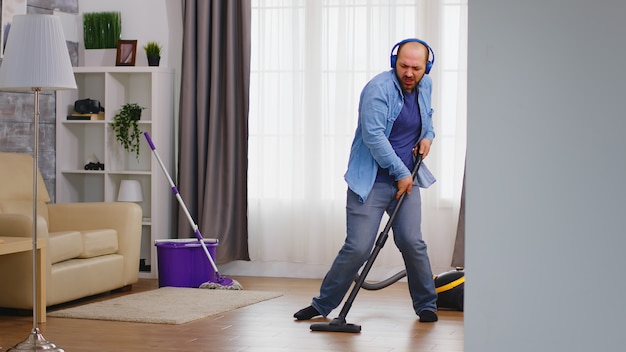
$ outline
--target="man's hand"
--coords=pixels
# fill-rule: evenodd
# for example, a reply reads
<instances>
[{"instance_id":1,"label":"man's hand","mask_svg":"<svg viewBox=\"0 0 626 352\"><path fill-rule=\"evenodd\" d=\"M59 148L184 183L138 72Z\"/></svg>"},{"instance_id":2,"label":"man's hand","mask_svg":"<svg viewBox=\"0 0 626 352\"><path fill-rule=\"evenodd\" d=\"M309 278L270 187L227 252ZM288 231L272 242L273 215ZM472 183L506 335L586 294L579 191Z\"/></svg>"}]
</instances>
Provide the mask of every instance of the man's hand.
<instances>
[{"instance_id":1,"label":"man's hand","mask_svg":"<svg viewBox=\"0 0 626 352\"><path fill-rule=\"evenodd\" d=\"M401 179L397 181L398 191L396 195L396 199L399 199L404 192L408 194L410 194L412 190L413 184L413 180L412 176L408 176L406 177Z\"/></svg>"},{"instance_id":2,"label":"man's hand","mask_svg":"<svg viewBox=\"0 0 626 352\"><path fill-rule=\"evenodd\" d=\"M432 141L426 138L423 138L413 150L414 155L416 156L419 154L423 155L422 156L422 160L423 158L424 160L429 153L432 142Z\"/></svg>"},{"instance_id":3,"label":"man's hand","mask_svg":"<svg viewBox=\"0 0 626 352\"><path fill-rule=\"evenodd\" d=\"M404 192L410 195L413 185L413 176L409 176L402 179L398 180L397 184L398 186L398 191L396 195L396 199L399 199ZM424 137L413 150L414 155L422 154L422 160L428 155L431 147L432 141Z\"/></svg>"}]
</instances>

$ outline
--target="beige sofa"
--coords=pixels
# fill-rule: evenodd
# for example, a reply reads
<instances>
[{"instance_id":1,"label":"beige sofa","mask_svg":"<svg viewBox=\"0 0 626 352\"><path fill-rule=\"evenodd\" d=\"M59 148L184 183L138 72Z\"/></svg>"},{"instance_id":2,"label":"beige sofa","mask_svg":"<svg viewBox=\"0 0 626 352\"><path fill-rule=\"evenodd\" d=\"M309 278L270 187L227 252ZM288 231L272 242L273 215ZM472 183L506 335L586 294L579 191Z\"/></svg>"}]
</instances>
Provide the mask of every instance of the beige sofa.
<instances>
[{"instance_id":1,"label":"beige sofa","mask_svg":"<svg viewBox=\"0 0 626 352\"><path fill-rule=\"evenodd\" d=\"M128 288L138 280L142 213L138 204L123 202L104 202L49 204L50 199L42 178L38 172L38 209L37 234L38 240L47 243L47 266L46 305L50 306L121 288ZM0 153L0 236L32 237L32 203L33 185L32 172L33 164L31 155L16 153ZM33 309L32 266L32 252L25 252L0 256L0 307L22 309Z\"/></svg>"}]
</instances>

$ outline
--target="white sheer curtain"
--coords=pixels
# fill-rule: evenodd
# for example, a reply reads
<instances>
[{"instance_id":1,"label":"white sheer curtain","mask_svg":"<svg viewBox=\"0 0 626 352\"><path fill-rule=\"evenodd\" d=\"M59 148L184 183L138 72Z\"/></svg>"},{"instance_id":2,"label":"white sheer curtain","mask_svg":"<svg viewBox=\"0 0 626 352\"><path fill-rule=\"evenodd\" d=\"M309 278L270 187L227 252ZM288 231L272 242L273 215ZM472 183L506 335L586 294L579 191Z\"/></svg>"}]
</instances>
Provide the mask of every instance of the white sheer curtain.
<instances>
[{"instance_id":1,"label":"white sheer curtain","mask_svg":"<svg viewBox=\"0 0 626 352\"><path fill-rule=\"evenodd\" d=\"M433 70L436 139L426 162L438 179L437 184L423 191L423 232L429 247L433 272L449 270L455 237L465 149L465 116L467 1L312 0L252 0L252 58L249 142L249 236L251 262L235 262L224 265L221 270L230 275L245 275L299 277L323 277L345 238L345 207L346 185L343 179L357 118L358 97L365 83L376 74L390 68L389 57L392 46L403 39L416 37L427 41L435 51L436 58ZM370 274L371 279L380 279L403 269L402 259L392 241L387 241Z\"/></svg>"}]
</instances>

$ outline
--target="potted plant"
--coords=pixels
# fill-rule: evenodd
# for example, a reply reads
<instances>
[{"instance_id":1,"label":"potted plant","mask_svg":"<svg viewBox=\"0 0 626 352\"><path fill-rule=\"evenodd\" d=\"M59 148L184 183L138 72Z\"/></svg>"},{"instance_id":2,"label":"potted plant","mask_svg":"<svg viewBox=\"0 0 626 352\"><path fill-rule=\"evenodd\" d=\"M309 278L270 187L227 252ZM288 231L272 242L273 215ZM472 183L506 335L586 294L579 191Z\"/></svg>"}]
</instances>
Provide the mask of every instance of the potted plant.
<instances>
[{"instance_id":1,"label":"potted plant","mask_svg":"<svg viewBox=\"0 0 626 352\"><path fill-rule=\"evenodd\" d=\"M125 103L115 116L113 117L112 128L115 133L116 139L126 151L135 153L137 160L139 157L139 151L141 135L138 124L142 111L144 107L140 106L136 103Z\"/></svg>"},{"instance_id":2,"label":"potted plant","mask_svg":"<svg viewBox=\"0 0 626 352\"><path fill-rule=\"evenodd\" d=\"M86 66L93 66L112 65L115 61L117 44L121 37L121 16L120 12L94 12L83 14L83 23L84 45L83 59Z\"/></svg>"},{"instance_id":3,"label":"potted plant","mask_svg":"<svg viewBox=\"0 0 626 352\"><path fill-rule=\"evenodd\" d=\"M86 49L95 49L116 48L118 40L121 38L121 16L120 12L94 12L92 13L85 13L83 16L84 44Z\"/></svg>"},{"instance_id":4,"label":"potted plant","mask_svg":"<svg viewBox=\"0 0 626 352\"><path fill-rule=\"evenodd\" d=\"M162 46L157 42L153 41L149 41L143 47L147 57L149 66L159 66L160 59L160 55L162 48Z\"/></svg>"}]
</instances>

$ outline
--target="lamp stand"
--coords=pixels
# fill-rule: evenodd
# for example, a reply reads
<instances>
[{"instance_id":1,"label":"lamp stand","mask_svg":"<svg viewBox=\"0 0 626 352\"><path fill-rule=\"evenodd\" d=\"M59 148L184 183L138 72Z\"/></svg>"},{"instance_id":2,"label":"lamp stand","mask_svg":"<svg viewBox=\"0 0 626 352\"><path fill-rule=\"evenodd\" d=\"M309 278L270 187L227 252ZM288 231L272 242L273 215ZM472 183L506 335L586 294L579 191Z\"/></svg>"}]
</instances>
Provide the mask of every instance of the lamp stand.
<instances>
[{"instance_id":1,"label":"lamp stand","mask_svg":"<svg viewBox=\"0 0 626 352\"><path fill-rule=\"evenodd\" d=\"M33 281L32 285L33 289L33 328L28 337L23 341L8 349L7 351L47 351L64 352L64 349L58 347L53 343L45 339L38 328L37 317L38 306L37 297L37 252L37 219L38 213L37 209L38 197L38 150L39 138L38 134L39 114L39 93L42 88L32 88L34 95L34 123L33 127L34 131L33 156L33 226L32 230L33 236Z\"/></svg>"}]
</instances>

